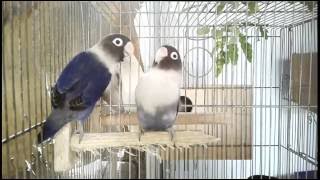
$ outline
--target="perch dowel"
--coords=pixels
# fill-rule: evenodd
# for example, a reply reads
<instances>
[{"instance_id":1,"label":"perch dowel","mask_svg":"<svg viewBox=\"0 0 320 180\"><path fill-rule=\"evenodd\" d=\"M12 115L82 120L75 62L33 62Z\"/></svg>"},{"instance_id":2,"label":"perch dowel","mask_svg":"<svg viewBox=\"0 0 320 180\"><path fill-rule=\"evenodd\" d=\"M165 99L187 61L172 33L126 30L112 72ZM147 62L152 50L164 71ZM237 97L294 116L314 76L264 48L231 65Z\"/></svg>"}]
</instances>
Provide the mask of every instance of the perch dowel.
<instances>
[{"instance_id":1,"label":"perch dowel","mask_svg":"<svg viewBox=\"0 0 320 180\"><path fill-rule=\"evenodd\" d=\"M213 124L211 123L218 124L229 124L232 122L230 121L226 121L226 119L233 119L243 114L238 113L222 113L218 112L220 113L179 113L176 120L175 124L177 125L188 124ZM113 115L101 116L101 124L105 126L116 125L138 125L137 113L124 113L122 114L117 114Z\"/></svg>"},{"instance_id":2,"label":"perch dowel","mask_svg":"<svg viewBox=\"0 0 320 180\"><path fill-rule=\"evenodd\" d=\"M126 132L104 133L85 133L81 142L79 144L79 135L77 134L72 135L71 140L71 149L74 151L88 151L95 150L100 148L115 147L134 147L152 145L157 144L161 145L176 146L185 146L183 147L194 145L199 145L211 143L217 143L220 139L203 133L199 131L176 131L174 140L172 142L168 132L163 131L156 132L145 132L142 136L140 141L139 141L137 132Z\"/></svg>"},{"instance_id":3,"label":"perch dowel","mask_svg":"<svg viewBox=\"0 0 320 180\"><path fill-rule=\"evenodd\" d=\"M54 170L57 172L61 172L71 168L74 164L73 165L75 158L75 153L71 151L70 146L70 140L72 127L71 129L71 123L68 123L58 132L54 139L55 143L54 144Z\"/></svg>"}]
</instances>

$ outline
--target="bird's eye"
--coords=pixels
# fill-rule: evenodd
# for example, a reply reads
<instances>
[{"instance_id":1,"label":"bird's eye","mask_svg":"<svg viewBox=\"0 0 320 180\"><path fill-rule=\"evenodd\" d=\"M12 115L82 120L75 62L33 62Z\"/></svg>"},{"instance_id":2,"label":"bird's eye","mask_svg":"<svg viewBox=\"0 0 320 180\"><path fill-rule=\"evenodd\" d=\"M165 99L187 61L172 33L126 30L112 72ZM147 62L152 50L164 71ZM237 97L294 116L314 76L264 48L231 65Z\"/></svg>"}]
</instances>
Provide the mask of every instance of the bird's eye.
<instances>
[{"instance_id":1,"label":"bird's eye","mask_svg":"<svg viewBox=\"0 0 320 180\"><path fill-rule=\"evenodd\" d=\"M170 59L177 60L178 58L178 54L176 52L172 52L170 56L172 58Z\"/></svg>"},{"instance_id":2,"label":"bird's eye","mask_svg":"<svg viewBox=\"0 0 320 180\"><path fill-rule=\"evenodd\" d=\"M112 41L114 45L119 47L123 45L123 40L119 38L116 38Z\"/></svg>"}]
</instances>

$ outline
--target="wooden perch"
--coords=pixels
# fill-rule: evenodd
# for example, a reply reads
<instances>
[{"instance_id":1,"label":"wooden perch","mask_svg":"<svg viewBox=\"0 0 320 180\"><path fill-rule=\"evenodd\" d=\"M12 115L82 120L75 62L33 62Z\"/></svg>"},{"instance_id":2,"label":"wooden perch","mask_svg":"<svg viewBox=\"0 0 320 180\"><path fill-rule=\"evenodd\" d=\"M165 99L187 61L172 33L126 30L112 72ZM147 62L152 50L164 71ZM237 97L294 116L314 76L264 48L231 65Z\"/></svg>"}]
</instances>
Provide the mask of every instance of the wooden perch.
<instances>
[{"instance_id":1,"label":"wooden perch","mask_svg":"<svg viewBox=\"0 0 320 180\"><path fill-rule=\"evenodd\" d=\"M170 137L168 132L158 131L160 132L145 132L142 136L140 142L138 139L138 132L128 132L106 133L85 133L83 139L79 144L79 136L80 135L76 134L71 137L71 149L74 151L88 151L95 150L100 148L117 147L132 147L145 146L155 144L161 145L176 146L187 146L203 144L212 143L216 143L221 139L208 135L204 134L199 131L176 131L175 140L171 141Z\"/></svg>"},{"instance_id":2,"label":"wooden perch","mask_svg":"<svg viewBox=\"0 0 320 180\"><path fill-rule=\"evenodd\" d=\"M59 131L55 137L54 150L54 170L57 172L61 172L70 169L72 166L73 168L75 157L75 153L71 151L71 149L69 145L70 141L71 133L71 123L68 123L60 130Z\"/></svg>"},{"instance_id":3,"label":"wooden perch","mask_svg":"<svg viewBox=\"0 0 320 180\"><path fill-rule=\"evenodd\" d=\"M239 113L205 113L179 113L176 120L175 125L190 124L230 124L232 119L239 118L239 116L243 116L243 114ZM138 125L137 113L131 113L129 114L119 114L108 116L101 116L101 123L103 126L120 125Z\"/></svg>"}]
</instances>

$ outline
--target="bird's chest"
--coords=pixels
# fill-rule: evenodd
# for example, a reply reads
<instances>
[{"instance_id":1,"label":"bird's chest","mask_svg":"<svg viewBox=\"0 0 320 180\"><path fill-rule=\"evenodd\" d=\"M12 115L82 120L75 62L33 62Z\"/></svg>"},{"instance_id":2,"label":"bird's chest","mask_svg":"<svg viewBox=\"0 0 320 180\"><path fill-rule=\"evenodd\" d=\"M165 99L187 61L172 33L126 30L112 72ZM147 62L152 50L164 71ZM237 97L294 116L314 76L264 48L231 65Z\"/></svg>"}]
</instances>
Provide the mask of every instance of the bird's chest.
<instances>
[{"instance_id":1,"label":"bird's chest","mask_svg":"<svg viewBox=\"0 0 320 180\"><path fill-rule=\"evenodd\" d=\"M177 111L176 112L177 107L177 103L173 103L173 104L156 108L155 112L154 113L150 113L146 111L143 110L138 112L139 120L144 129L155 130L164 130L172 126L174 123L176 119Z\"/></svg>"},{"instance_id":2,"label":"bird's chest","mask_svg":"<svg viewBox=\"0 0 320 180\"><path fill-rule=\"evenodd\" d=\"M141 105L145 108L144 109L150 113L154 114L157 109L160 108L168 106L178 101L179 95L179 88L178 84L174 81L168 78L165 78L161 77L163 78L146 79L140 87L141 89L139 96Z\"/></svg>"}]
</instances>

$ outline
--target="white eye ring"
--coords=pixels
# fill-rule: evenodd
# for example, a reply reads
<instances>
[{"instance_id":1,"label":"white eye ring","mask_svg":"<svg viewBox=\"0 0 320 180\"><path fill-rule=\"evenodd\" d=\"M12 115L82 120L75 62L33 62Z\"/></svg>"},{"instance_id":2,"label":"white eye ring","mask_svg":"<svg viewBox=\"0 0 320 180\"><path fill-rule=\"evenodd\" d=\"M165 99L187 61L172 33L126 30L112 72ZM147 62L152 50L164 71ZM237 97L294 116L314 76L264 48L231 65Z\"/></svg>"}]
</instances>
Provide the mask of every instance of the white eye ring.
<instances>
[{"instance_id":1,"label":"white eye ring","mask_svg":"<svg viewBox=\"0 0 320 180\"><path fill-rule=\"evenodd\" d=\"M123 45L123 40L120 38L115 38L112 42L114 45L119 47Z\"/></svg>"},{"instance_id":2,"label":"white eye ring","mask_svg":"<svg viewBox=\"0 0 320 180\"><path fill-rule=\"evenodd\" d=\"M177 52L172 52L170 55L171 59L176 60L178 59L178 55Z\"/></svg>"}]
</instances>

